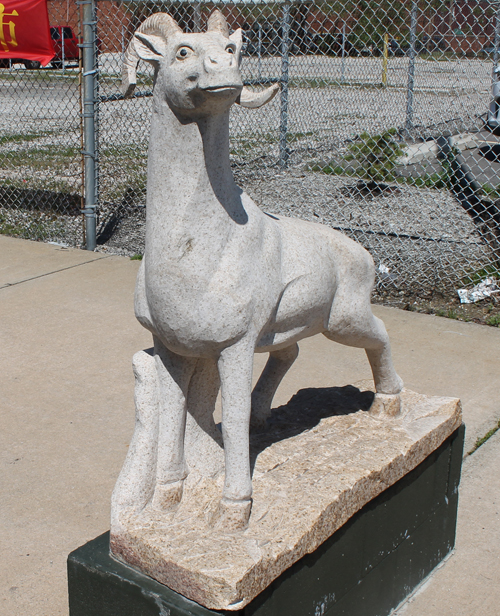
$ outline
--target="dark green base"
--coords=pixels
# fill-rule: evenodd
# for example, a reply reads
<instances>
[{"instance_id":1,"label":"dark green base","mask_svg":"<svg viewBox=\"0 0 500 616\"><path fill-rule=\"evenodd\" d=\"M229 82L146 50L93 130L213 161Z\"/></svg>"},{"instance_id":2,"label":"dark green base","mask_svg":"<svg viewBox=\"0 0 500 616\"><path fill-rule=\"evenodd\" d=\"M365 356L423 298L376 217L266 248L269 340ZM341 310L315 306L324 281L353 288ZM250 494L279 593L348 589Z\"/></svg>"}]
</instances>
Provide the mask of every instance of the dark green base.
<instances>
[{"instance_id":1,"label":"dark green base","mask_svg":"<svg viewBox=\"0 0 500 616\"><path fill-rule=\"evenodd\" d=\"M364 507L312 554L306 556L286 571L251 603L237 612L213 611L196 604L157 582L117 562L109 556L109 533L105 534L72 552L68 558L68 572L70 616L206 616L218 614L233 614L239 616L387 616L450 552L454 546L459 483L463 450L464 427L462 426L419 466Z\"/></svg>"}]
</instances>

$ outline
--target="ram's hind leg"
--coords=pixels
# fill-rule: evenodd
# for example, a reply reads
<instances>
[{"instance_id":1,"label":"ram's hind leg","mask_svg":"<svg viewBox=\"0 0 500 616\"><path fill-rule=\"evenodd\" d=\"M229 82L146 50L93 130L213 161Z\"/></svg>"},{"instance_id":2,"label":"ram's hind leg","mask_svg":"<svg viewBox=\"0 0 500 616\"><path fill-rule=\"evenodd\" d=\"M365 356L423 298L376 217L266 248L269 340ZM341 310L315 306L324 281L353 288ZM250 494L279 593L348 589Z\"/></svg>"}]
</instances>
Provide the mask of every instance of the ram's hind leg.
<instances>
[{"instance_id":1,"label":"ram's hind leg","mask_svg":"<svg viewBox=\"0 0 500 616\"><path fill-rule=\"evenodd\" d=\"M374 401L370 409L370 413L394 416L400 412L400 393L403 386L403 382L396 372L393 364L389 339L384 323L372 314L369 302L357 302L355 297L351 301L339 302L344 307L344 311L335 313L332 309L328 330L325 334L328 338L342 344L355 347L364 348L372 370L376 392Z\"/></svg>"},{"instance_id":2,"label":"ram's hind leg","mask_svg":"<svg viewBox=\"0 0 500 616\"><path fill-rule=\"evenodd\" d=\"M375 316L372 317L377 329L376 343L372 342L370 345L365 347L365 351L369 360L375 384L376 392L375 398L370 409L370 413L376 415L381 415L395 416L399 414L401 409L400 393L403 387L403 381L396 372L393 364L390 344L388 335L383 322Z\"/></svg>"},{"instance_id":3,"label":"ram's hind leg","mask_svg":"<svg viewBox=\"0 0 500 616\"><path fill-rule=\"evenodd\" d=\"M298 345L296 343L288 347L271 352L265 367L252 393L251 402L252 406L251 421L251 425L255 427L263 427L271 413L271 407L273 399L278 387L286 373L294 362L298 355L299 351Z\"/></svg>"}]
</instances>

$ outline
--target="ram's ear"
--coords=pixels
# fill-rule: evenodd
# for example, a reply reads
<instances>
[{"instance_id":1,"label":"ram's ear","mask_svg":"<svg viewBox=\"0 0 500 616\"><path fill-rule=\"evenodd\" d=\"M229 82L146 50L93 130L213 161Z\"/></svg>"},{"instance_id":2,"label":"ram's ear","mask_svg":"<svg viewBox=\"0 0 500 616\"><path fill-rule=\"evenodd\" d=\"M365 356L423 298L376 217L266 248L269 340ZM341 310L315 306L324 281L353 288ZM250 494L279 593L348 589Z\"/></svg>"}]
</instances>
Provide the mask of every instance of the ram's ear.
<instances>
[{"instance_id":1,"label":"ram's ear","mask_svg":"<svg viewBox=\"0 0 500 616\"><path fill-rule=\"evenodd\" d=\"M136 32L133 39L134 43L134 47L137 54L141 59L150 62L157 62L165 55L167 47L165 41L162 37L155 35Z\"/></svg>"},{"instance_id":2,"label":"ram's ear","mask_svg":"<svg viewBox=\"0 0 500 616\"><path fill-rule=\"evenodd\" d=\"M233 32L229 37L229 40L236 45L236 54L239 56L241 52L243 40L243 37L241 28L239 28Z\"/></svg>"}]
</instances>

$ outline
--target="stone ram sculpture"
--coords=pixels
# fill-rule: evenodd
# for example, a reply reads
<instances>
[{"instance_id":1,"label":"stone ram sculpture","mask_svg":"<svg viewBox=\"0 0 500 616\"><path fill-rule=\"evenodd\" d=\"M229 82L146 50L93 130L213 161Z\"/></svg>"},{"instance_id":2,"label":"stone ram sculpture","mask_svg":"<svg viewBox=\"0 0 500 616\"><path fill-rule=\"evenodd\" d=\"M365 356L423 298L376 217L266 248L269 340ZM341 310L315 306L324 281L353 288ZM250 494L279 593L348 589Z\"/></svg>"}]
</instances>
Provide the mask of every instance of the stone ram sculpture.
<instances>
[{"instance_id":1,"label":"stone ram sculpture","mask_svg":"<svg viewBox=\"0 0 500 616\"><path fill-rule=\"evenodd\" d=\"M137 416L135 433L112 499L112 539L119 536L121 520L148 509L167 510L180 502L190 462L186 463L185 448L199 449L205 436L214 444L220 436L211 416L220 377L225 478L222 498L210 521L221 528L244 529L251 513L252 485L249 451L249 424L264 426L278 385L298 355L298 340L321 333L335 342L366 349L377 391L370 413L397 415L402 382L393 368L388 335L382 322L371 313L370 299L375 273L372 257L359 244L326 226L264 213L235 183L229 161L229 112L233 103L256 108L270 100L278 89L277 84L257 94L243 87L239 66L242 41L240 29L229 36L227 22L217 9L209 19L206 33L184 33L170 15L159 13L150 17L136 30L124 60L123 83L125 95L130 97L135 85L135 72L140 58L156 67L148 161L146 246L136 285L135 308L138 321L153 334L154 352L139 352L134 359ZM254 352L269 352L269 360L252 394L252 371ZM210 467L210 444L196 463Z\"/></svg>"}]
</instances>

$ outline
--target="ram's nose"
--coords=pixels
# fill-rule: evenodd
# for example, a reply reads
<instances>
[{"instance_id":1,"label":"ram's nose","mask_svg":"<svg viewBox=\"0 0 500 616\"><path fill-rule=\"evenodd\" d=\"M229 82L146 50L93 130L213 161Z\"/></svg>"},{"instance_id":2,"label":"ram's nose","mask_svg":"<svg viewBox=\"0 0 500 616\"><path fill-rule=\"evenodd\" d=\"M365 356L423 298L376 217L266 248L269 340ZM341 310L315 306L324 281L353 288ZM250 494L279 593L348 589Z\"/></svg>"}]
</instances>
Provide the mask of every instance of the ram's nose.
<instances>
[{"instance_id":1,"label":"ram's nose","mask_svg":"<svg viewBox=\"0 0 500 616\"><path fill-rule=\"evenodd\" d=\"M204 60L204 64L205 70L209 73L218 72L221 70L229 68L235 68L237 64L235 55L226 52L224 53L208 53Z\"/></svg>"}]
</instances>

